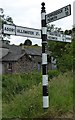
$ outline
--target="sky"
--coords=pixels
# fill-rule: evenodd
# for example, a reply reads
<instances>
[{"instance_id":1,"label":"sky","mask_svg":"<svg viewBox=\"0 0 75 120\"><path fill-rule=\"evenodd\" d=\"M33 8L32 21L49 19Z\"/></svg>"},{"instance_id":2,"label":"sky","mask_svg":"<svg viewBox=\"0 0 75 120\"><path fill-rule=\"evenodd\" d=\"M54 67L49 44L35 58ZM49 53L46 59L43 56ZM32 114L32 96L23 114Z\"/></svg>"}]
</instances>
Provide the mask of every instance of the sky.
<instances>
[{"instance_id":1,"label":"sky","mask_svg":"<svg viewBox=\"0 0 75 120\"><path fill-rule=\"evenodd\" d=\"M73 4L74 0L0 0L0 8L3 8L4 9L4 13L7 17L8 16L12 17L14 24L18 25L19 26L28 27L30 28L41 29L41 3L44 2L45 2L46 12L46 14L48 14L65 6L71 4L71 15L65 18L60 19L60 20L55 21L49 24L54 24L56 28L57 27L62 28L62 30L71 29L73 24ZM13 44L19 45L20 43L24 43L25 39L26 41L27 37L13 36L11 36L10 43ZM28 38L29 39L32 41L32 44L36 44L41 45L41 39L32 38Z\"/></svg>"}]
</instances>

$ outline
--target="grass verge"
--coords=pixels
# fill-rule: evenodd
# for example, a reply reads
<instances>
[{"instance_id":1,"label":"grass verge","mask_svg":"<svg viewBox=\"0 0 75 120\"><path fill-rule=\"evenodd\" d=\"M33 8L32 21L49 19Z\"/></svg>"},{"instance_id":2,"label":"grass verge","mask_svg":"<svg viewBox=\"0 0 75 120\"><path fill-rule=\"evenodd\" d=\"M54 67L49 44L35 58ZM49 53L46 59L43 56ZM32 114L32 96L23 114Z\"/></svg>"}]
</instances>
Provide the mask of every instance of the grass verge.
<instances>
[{"instance_id":1,"label":"grass verge","mask_svg":"<svg viewBox=\"0 0 75 120\"><path fill-rule=\"evenodd\" d=\"M26 89L24 84L24 86L24 90L22 89L23 90L15 94L15 96L8 102L7 102L7 98L5 97L6 99L3 99L3 118L15 118L13 117L18 118L36 118L40 117L38 118L44 117L42 118L56 117L64 115L66 113L70 113L74 111L72 111L73 109L73 76L71 72L66 72L68 73L61 74L58 76L52 79L49 79L49 83L48 87L49 93L49 99L50 105L48 109L44 112L43 108L42 107L42 84L40 80L42 79L40 78L39 82L36 81L38 79L36 78L42 77L40 76L42 75L38 76L32 77L31 81L34 81L33 78L35 78L35 80L36 82L33 82L33 83L32 85L30 81L28 81L28 82L23 79L25 81L23 81L25 85L29 84L28 90L27 87ZM29 79L29 74L28 77L27 79ZM6 94L2 93L4 94L3 96ZM17 81L17 83L16 86L18 83ZM8 88L7 90L9 91ZM35 83L36 83L35 85L34 83ZM21 83L20 84L21 86ZM8 95L8 92L7 93Z\"/></svg>"}]
</instances>

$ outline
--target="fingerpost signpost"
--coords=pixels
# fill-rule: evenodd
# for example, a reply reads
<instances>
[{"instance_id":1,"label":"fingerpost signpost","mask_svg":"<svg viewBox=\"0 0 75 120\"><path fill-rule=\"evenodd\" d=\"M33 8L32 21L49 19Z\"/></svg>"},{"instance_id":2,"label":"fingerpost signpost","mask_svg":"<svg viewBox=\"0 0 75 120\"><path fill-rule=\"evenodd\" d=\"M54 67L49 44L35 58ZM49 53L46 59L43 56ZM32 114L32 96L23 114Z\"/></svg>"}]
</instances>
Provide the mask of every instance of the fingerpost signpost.
<instances>
[{"instance_id":1,"label":"fingerpost signpost","mask_svg":"<svg viewBox=\"0 0 75 120\"><path fill-rule=\"evenodd\" d=\"M54 21L68 16L71 15L71 5L66 6L58 10L53 12L46 15L45 5L44 1L41 5L42 5L41 16L41 25L42 37L41 35L42 41L42 76L43 90L43 108L45 109L46 107L46 110L49 106L49 102L48 91L48 82L47 67L47 54L45 52L45 47L47 43L47 25L45 24L47 24Z\"/></svg>"},{"instance_id":2,"label":"fingerpost signpost","mask_svg":"<svg viewBox=\"0 0 75 120\"><path fill-rule=\"evenodd\" d=\"M42 78L43 94L43 108L46 109L49 107L49 103L48 88L48 82L47 67L47 55L46 51L47 41L50 40L65 42L71 42L71 36L67 35L63 35L61 34L60 36L52 35L52 33L48 33L47 28L47 24L51 22L55 21L68 16L71 15L71 5L68 5L64 7L53 12L46 15L45 4L46 3L42 2L41 13L41 30L39 29L30 28L19 26L14 25L10 24L3 24L2 27L2 34L13 35L27 37L42 39Z\"/></svg>"}]
</instances>

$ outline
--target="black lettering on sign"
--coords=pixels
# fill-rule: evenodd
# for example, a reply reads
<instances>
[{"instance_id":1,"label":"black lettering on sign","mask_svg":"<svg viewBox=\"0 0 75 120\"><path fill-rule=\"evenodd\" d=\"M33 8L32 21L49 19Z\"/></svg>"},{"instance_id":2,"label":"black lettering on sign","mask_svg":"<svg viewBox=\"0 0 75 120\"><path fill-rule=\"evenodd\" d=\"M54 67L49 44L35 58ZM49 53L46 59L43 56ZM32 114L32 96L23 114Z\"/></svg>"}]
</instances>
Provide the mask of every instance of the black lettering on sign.
<instances>
[{"instance_id":1,"label":"black lettering on sign","mask_svg":"<svg viewBox=\"0 0 75 120\"><path fill-rule=\"evenodd\" d=\"M67 12L66 10L65 15L68 16L69 14L68 10Z\"/></svg>"},{"instance_id":2,"label":"black lettering on sign","mask_svg":"<svg viewBox=\"0 0 75 120\"><path fill-rule=\"evenodd\" d=\"M58 10L53 12L48 15L47 17L54 17L54 16L62 13L63 12L62 9L60 9Z\"/></svg>"},{"instance_id":3,"label":"black lettering on sign","mask_svg":"<svg viewBox=\"0 0 75 120\"><path fill-rule=\"evenodd\" d=\"M12 28L5 27L5 30L8 31L13 32L15 30Z\"/></svg>"},{"instance_id":4,"label":"black lettering on sign","mask_svg":"<svg viewBox=\"0 0 75 120\"><path fill-rule=\"evenodd\" d=\"M39 32L36 32L36 35L39 36Z\"/></svg>"},{"instance_id":5,"label":"black lettering on sign","mask_svg":"<svg viewBox=\"0 0 75 120\"><path fill-rule=\"evenodd\" d=\"M20 30L18 28L17 32L20 33Z\"/></svg>"},{"instance_id":6,"label":"black lettering on sign","mask_svg":"<svg viewBox=\"0 0 75 120\"><path fill-rule=\"evenodd\" d=\"M54 16L50 18L49 21L52 21L57 19L57 16Z\"/></svg>"},{"instance_id":7,"label":"black lettering on sign","mask_svg":"<svg viewBox=\"0 0 75 120\"><path fill-rule=\"evenodd\" d=\"M17 32L20 33L27 34L34 35L34 32L32 31L28 31L20 29L17 29Z\"/></svg>"},{"instance_id":8,"label":"black lettering on sign","mask_svg":"<svg viewBox=\"0 0 75 120\"><path fill-rule=\"evenodd\" d=\"M68 9L68 5L66 8L65 6L65 11L69 10Z\"/></svg>"}]
</instances>

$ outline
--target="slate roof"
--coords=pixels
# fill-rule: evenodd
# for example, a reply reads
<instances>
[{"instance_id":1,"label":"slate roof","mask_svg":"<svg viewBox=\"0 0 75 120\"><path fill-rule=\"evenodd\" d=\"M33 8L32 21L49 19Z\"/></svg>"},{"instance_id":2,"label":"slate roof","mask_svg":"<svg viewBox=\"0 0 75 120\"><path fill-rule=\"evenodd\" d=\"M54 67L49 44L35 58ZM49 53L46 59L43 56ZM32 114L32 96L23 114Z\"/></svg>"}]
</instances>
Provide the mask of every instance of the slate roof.
<instances>
[{"instance_id":1,"label":"slate roof","mask_svg":"<svg viewBox=\"0 0 75 120\"><path fill-rule=\"evenodd\" d=\"M25 49L25 53L29 55L32 55L41 56L42 52L42 48L38 46L30 46L23 48Z\"/></svg>"},{"instance_id":2,"label":"slate roof","mask_svg":"<svg viewBox=\"0 0 75 120\"><path fill-rule=\"evenodd\" d=\"M6 46L9 50L8 54L2 58L2 60L0 58L0 61L3 61L3 62L8 61L16 61L20 58L25 54L24 50L23 52L20 46L12 45L6 45Z\"/></svg>"},{"instance_id":3,"label":"slate roof","mask_svg":"<svg viewBox=\"0 0 75 120\"><path fill-rule=\"evenodd\" d=\"M33 56L37 55L35 56L41 56L42 52L42 47L38 46L24 46L23 50L22 47L22 46L11 45L7 44L7 48L9 48L9 51L7 55L2 58L2 61L0 58L0 61L6 62L4 61L8 62L6 61L16 61L26 54L29 55L35 55Z\"/></svg>"},{"instance_id":4,"label":"slate roof","mask_svg":"<svg viewBox=\"0 0 75 120\"><path fill-rule=\"evenodd\" d=\"M26 54L31 55L41 55L41 47L36 47L38 46L33 47L27 46L22 50L22 47L21 46L11 45L6 45L6 48L10 49L9 50L8 54L1 59L0 60L1 61L5 62L6 60L6 62L9 61L16 61Z\"/></svg>"},{"instance_id":5,"label":"slate roof","mask_svg":"<svg viewBox=\"0 0 75 120\"><path fill-rule=\"evenodd\" d=\"M8 61L12 62L10 61L16 61L21 58L21 57L25 55L25 53L23 54L17 54L19 55L12 53L8 53L7 55L2 58L2 60L3 62Z\"/></svg>"}]
</instances>

